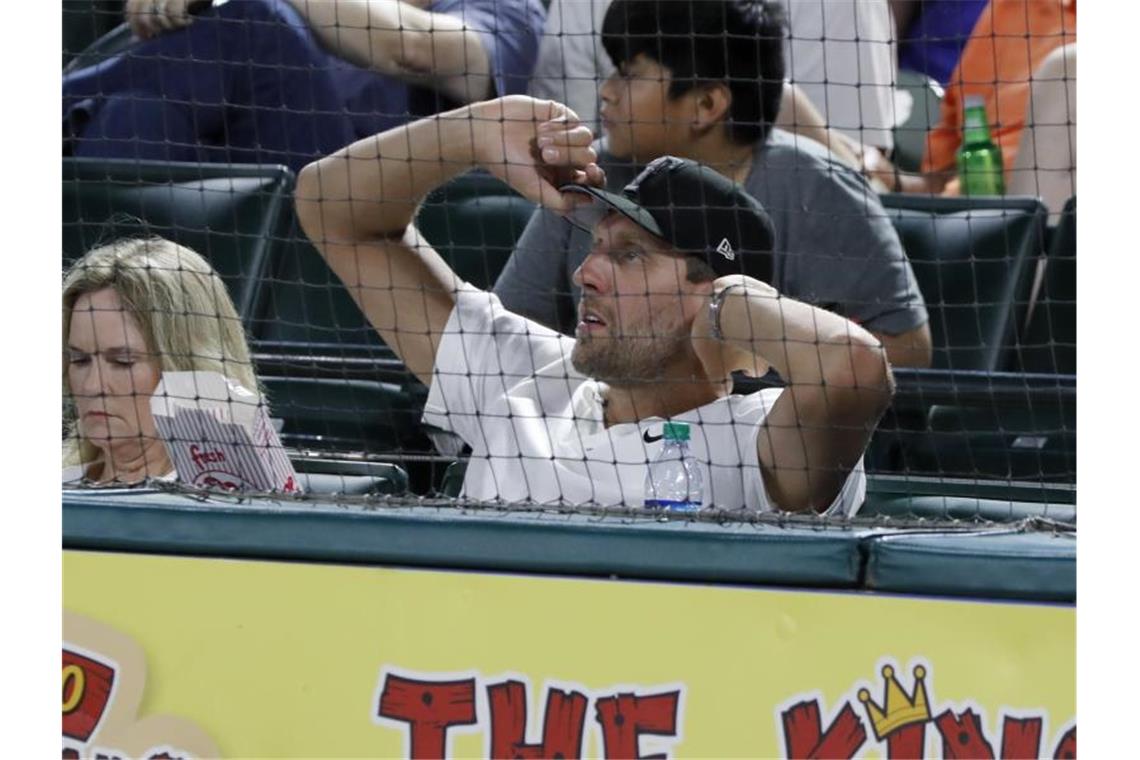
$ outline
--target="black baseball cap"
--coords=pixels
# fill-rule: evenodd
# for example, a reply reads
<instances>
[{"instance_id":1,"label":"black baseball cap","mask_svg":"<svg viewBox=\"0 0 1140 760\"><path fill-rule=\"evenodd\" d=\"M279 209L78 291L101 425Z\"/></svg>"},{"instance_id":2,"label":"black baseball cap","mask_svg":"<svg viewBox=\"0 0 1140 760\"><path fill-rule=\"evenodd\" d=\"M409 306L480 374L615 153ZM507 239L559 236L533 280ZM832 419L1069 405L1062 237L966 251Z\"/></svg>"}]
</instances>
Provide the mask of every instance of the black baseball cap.
<instances>
[{"instance_id":1,"label":"black baseball cap","mask_svg":"<svg viewBox=\"0 0 1140 760\"><path fill-rule=\"evenodd\" d=\"M653 161L632 181L623 188L620 194L580 184L564 184L559 190L589 195L596 202L576 208L568 217L572 223L592 233L593 227L610 210L617 211L649 232L665 240L680 252L705 259L718 276L741 274L771 283L774 234L772 222L761 204L730 179L709 167L690 160L664 156Z\"/></svg>"}]
</instances>

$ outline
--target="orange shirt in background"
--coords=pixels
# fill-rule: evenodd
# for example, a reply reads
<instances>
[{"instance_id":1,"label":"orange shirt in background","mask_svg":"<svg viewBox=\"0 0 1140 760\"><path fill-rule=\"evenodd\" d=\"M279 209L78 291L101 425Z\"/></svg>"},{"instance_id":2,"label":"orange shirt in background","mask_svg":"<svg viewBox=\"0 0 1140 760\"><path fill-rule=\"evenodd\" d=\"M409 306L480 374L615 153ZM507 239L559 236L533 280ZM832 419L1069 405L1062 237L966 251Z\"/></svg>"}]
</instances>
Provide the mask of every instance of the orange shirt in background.
<instances>
[{"instance_id":1,"label":"orange shirt in background","mask_svg":"<svg viewBox=\"0 0 1140 760\"><path fill-rule=\"evenodd\" d=\"M1030 76L1053 50L1063 45L1076 42L1076 0L991 0L978 19L949 83L941 107L941 121L928 134L922 172L954 170L963 128L964 102L967 96L980 96L984 99L992 137L1001 148L1005 170L1009 171L1015 159L1029 103Z\"/></svg>"}]
</instances>

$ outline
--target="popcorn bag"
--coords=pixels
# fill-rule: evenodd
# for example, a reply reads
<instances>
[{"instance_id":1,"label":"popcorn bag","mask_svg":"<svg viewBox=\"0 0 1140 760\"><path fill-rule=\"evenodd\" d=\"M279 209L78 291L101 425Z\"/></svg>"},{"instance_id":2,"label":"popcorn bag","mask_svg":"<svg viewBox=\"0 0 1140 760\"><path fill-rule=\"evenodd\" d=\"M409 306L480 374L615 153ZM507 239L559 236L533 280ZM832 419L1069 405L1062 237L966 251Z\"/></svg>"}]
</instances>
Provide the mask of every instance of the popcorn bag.
<instances>
[{"instance_id":1,"label":"popcorn bag","mask_svg":"<svg viewBox=\"0 0 1140 760\"><path fill-rule=\"evenodd\" d=\"M276 491L288 493L299 493L295 471L274 429L259 395L216 372L165 372L150 401L157 430L163 439L180 481L193 486L231 490Z\"/></svg>"}]
</instances>

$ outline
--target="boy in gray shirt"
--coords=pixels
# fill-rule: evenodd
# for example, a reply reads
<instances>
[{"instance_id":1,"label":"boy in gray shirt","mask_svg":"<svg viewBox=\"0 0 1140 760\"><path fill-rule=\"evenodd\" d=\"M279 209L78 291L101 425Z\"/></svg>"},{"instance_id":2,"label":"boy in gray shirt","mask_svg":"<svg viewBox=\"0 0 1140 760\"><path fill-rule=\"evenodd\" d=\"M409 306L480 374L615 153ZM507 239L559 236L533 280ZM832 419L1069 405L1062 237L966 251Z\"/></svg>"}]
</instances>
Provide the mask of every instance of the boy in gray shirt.
<instances>
[{"instance_id":1,"label":"boy in gray shirt","mask_svg":"<svg viewBox=\"0 0 1140 760\"><path fill-rule=\"evenodd\" d=\"M782 13L775 4L730 0L696 3L659 3L648 0L614 0L603 23L602 43L619 71L601 86L601 124L606 136L599 146L599 163L606 172L607 188L622 188L647 162L666 154L704 162L740 184L764 206L776 232L771 284L794 298L832 310L862 325L882 341L894 366L929 367L932 347L924 302L897 235L877 197L862 176L833 157L823 145L771 128L779 106L784 76ZM591 247L590 235L548 209L537 210L493 289L507 308L565 333L573 332L579 290L572 277ZM540 146L545 151L557 151L559 146Z\"/></svg>"}]
</instances>

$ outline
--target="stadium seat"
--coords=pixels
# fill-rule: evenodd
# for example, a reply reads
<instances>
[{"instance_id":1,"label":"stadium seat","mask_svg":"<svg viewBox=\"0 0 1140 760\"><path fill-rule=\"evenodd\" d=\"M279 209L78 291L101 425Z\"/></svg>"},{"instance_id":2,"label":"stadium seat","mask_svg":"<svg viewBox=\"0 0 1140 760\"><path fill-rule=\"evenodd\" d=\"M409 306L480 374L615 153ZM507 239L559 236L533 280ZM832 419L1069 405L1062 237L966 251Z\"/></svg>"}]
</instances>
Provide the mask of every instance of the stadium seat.
<instances>
[{"instance_id":1,"label":"stadium seat","mask_svg":"<svg viewBox=\"0 0 1140 760\"><path fill-rule=\"evenodd\" d=\"M1015 197L987 198L948 198L909 194L885 194L882 202L902 241L927 304L934 347L934 368L993 371L1003 368L1015 342L1017 318L1025 313L1032 280L1032 261L1041 251L1046 209L1038 199Z\"/></svg>"},{"instance_id":2,"label":"stadium seat","mask_svg":"<svg viewBox=\"0 0 1140 760\"><path fill-rule=\"evenodd\" d=\"M251 333L258 350L289 355L312 353L315 349L327 355L342 356L349 353L369 357L391 357L392 353L383 343L364 317L345 287L306 238L294 219L284 245L277 249L258 298Z\"/></svg>"},{"instance_id":3,"label":"stadium seat","mask_svg":"<svg viewBox=\"0 0 1140 760\"><path fill-rule=\"evenodd\" d=\"M305 493L312 495L368 496L405 494L408 489L408 474L396 464L381 462L337 460L324 458L294 457L293 462L300 484Z\"/></svg>"},{"instance_id":4,"label":"stadium seat","mask_svg":"<svg viewBox=\"0 0 1140 760\"><path fill-rule=\"evenodd\" d=\"M948 198L911 195L885 195L882 199L907 251L931 316L935 370L896 371L899 392L876 432L866 458L869 471L975 478L1028 479L1068 482L1075 480L1075 383L1048 376L998 371L1016 369L1020 348L1017 336L1029 310L1035 264L1042 254L1046 211L1038 199L1013 197L991 198Z\"/></svg>"},{"instance_id":5,"label":"stadium seat","mask_svg":"<svg viewBox=\"0 0 1140 760\"><path fill-rule=\"evenodd\" d=\"M110 32L125 29L125 37L128 42L130 38L129 28L123 22L124 0L69 0L63 3L63 65L67 68L76 68L94 63L103 56L101 52L113 47L106 36ZM121 32L115 36L116 46L123 35ZM76 62L74 66L68 66L72 61ZM104 38L108 41L98 45Z\"/></svg>"},{"instance_id":6,"label":"stadium seat","mask_svg":"<svg viewBox=\"0 0 1140 760\"><path fill-rule=\"evenodd\" d=\"M536 206L496 178L477 172L470 172L430 195L425 201L418 215L417 224L425 237L464 281L483 289L490 289L497 279Z\"/></svg>"},{"instance_id":7,"label":"stadium seat","mask_svg":"<svg viewBox=\"0 0 1140 760\"><path fill-rule=\"evenodd\" d=\"M289 242L278 251L258 307L253 333L261 349L278 353L308 353L314 347L347 356L392 357L344 287L294 223ZM486 174L471 171L439 189L426 198L416 222L426 238L466 281L480 288L491 288L535 207L500 181Z\"/></svg>"},{"instance_id":8,"label":"stadium seat","mask_svg":"<svg viewBox=\"0 0 1140 760\"><path fill-rule=\"evenodd\" d=\"M1014 368L1027 372L1076 374L1076 197L1066 203L1057 226L1051 230L1047 256L1039 262L1040 276L1034 299L1030 303L1026 329L1019 343Z\"/></svg>"},{"instance_id":9,"label":"stadium seat","mask_svg":"<svg viewBox=\"0 0 1140 760\"><path fill-rule=\"evenodd\" d=\"M958 480L943 477L884 475L869 475L865 502L859 513L859 517L878 517L905 520L950 521L974 523L1009 523L1038 518L1068 525L1076 525L1075 488L1062 485L1042 485L1034 483L986 482Z\"/></svg>"},{"instance_id":10,"label":"stadium seat","mask_svg":"<svg viewBox=\"0 0 1140 760\"><path fill-rule=\"evenodd\" d=\"M65 266L99 244L121 236L156 234L190 247L208 259L226 283L239 314L248 327L259 281L282 234L294 182L292 171L281 166L198 164L67 158L63 163L63 258Z\"/></svg>"},{"instance_id":11,"label":"stadium seat","mask_svg":"<svg viewBox=\"0 0 1140 760\"><path fill-rule=\"evenodd\" d=\"M430 451L430 443L420 428L419 419L424 400L414 388L368 380L296 377L266 377L262 379L274 417L282 418L281 440L287 446L299 449L337 452L368 453L415 451L422 452Z\"/></svg>"},{"instance_id":12,"label":"stadium seat","mask_svg":"<svg viewBox=\"0 0 1140 760\"><path fill-rule=\"evenodd\" d=\"M932 459L931 467L946 475L993 477L1016 480L1060 480L1072 483L1076 477L1076 425L1074 400L1059 394L1052 399L1036 393L1034 402L1015 405L992 404L932 406L929 413L929 451L923 452ZM911 451L911 462L919 460L919 451Z\"/></svg>"},{"instance_id":13,"label":"stadium seat","mask_svg":"<svg viewBox=\"0 0 1140 760\"><path fill-rule=\"evenodd\" d=\"M444 473L440 488L440 492L443 496L451 498L458 498L461 493L466 472L467 465L467 461L456 461L448 465Z\"/></svg>"},{"instance_id":14,"label":"stadium seat","mask_svg":"<svg viewBox=\"0 0 1140 760\"><path fill-rule=\"evenodd\" d=\"M940 107L944 91L937 81L919 72L901 68L898 72L897 89L908 93L912 101L911 113L905 122L894 127L893 132L894 144L893 161L900 170L912 172L919 170L926 144L927 132L940 118Z\"/></svg>"},{"instance_id":15,"label":"stadium seat","mask_svg":"<svg viewBox=\"0 0 1140 760\"><path fill-rule=\"evenodd\" d=\"M896 369L896 397L873 437L865 459L868 472L963 478L996 478L1004 480L1072 483L1076 473L1076 382L1073 376L967 371Z\"/></svg>"}]
</instances>

